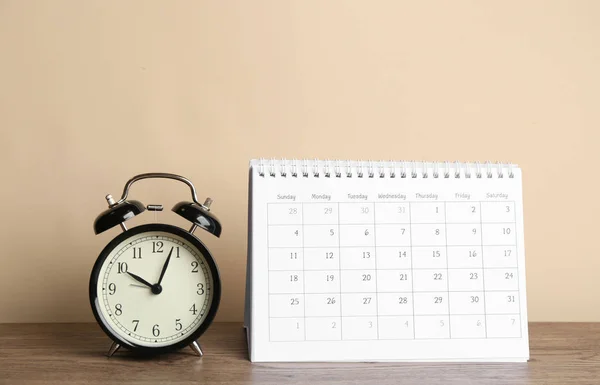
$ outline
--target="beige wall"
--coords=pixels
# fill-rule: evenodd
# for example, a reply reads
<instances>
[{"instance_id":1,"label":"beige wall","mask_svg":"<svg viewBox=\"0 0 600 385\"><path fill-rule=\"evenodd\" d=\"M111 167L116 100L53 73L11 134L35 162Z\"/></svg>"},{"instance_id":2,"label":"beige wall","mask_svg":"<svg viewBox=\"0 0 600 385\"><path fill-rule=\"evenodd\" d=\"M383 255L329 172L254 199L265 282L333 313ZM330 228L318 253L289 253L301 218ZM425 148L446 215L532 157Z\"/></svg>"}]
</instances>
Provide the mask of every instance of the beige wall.
<instances>
[{"instance_id":1,"label":"beige wall","mask_svg":"<svg viewBox=\"0 0 600 385\"><path fill-rule=\"evenodd\" d=\"M213 210L225 225L221 240L199 233L217 257L223 275L224 293L219 321L242 320L246 246L247 168L250 157L307 157L364 159L499 160L518 162L523 168L529 310L532 321L600 321L600 207L598 175L600 135L600 1L405 2L395 1L65 1L0 0L0 199L0 322L93 321L88 302L88 274L100 250L119 230L95 236L91 226L96 215L105 208L104 194L119 195L126 180L136 173L152 171L176 172L189 177L199 186L200 195L214 197ZM131 194L144 202L170 205L189 196L184 186L162 181L137 184ZM171 212L163 212L158 219L183 224Z\"/></svg>"}]
</instances>

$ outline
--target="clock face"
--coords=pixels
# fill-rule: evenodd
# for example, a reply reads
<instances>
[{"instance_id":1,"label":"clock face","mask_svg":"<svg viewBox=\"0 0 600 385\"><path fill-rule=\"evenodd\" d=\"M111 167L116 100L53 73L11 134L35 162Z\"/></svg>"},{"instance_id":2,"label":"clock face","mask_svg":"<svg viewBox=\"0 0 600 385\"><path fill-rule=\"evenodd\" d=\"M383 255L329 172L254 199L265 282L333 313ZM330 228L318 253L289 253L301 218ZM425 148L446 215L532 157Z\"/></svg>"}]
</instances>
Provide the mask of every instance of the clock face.
<instances>
[{"instance_id":1,"label":"clock face","mask_svg":"<svg viewBox=\"0 0 600 385\"><path fill-rule=\"evenodd\" d=\"M107 333L117 341L130 347L148 350L182 346L195 340L206 328L216 313L220 294L220 284L216 266L209 252L197 238L181 229L170 225L152 224L137 227L121 234L110 243L101 254L92 273L90 292L94 314Z\"/></svg>"}]
</instances>

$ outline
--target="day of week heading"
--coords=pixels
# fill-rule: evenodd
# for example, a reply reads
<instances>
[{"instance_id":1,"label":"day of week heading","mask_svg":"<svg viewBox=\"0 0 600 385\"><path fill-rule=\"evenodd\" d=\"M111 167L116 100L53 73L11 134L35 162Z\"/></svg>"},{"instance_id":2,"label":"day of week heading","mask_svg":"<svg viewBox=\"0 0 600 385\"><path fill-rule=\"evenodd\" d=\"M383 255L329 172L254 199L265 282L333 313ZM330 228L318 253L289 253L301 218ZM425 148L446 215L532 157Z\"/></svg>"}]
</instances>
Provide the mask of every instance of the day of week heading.
<instances>
[{"instance_id":1,"label":"day of week heading","mask_svg":"<svg viewBox=\"0 0 600 385\"><path fill-rule=\"evenodd\" d=\"M323 194L312 194L311 197L314 200L323 200L330 201L331 199L331 195Z\"/></svg>"},{"instance_id":2,"label":"day of week heading","mask_svg":"<svg viewBox=\"0 0 600 385\"><path fill-rule=\"evenodd\" d=\"M394 193L387 193L383 194L378 194L378 199L389 199L402 200L406 200L406 194L398 193L392 194Z\"/></svg>"},{"instance_id":3,"label":"day of week heading","mask_svg":"<svg viewBox=\"0 0 600 385\"><path fill-rule=\"evenodd\" d=\"M499 198L504 199L508 199L508 194L502 193L486 193L486 198L491 199L495 199Z\"/></svg>"},{"instance_id":4,"label":"day of week heading","mask_svg":"<svg viewBox=\"0 0 600 385\"><path fill-rule=\"evenodd\" d=\"M350 194L349 192L348 197L348 199L359 200L365 200L365 202L368 198L369 197L365 194Z\"/></svg>"},{"instance_id":5,"label":"day of week heading","mask_svg":"<svg viewBox=\"0 0 600 385\"><path fill-rule=\"evenodd\" d=\"M286 194L277 194L277 199L280 200L288 200L295 201L296 199L296 195Z\"/></svg>"},{"instance_id":6,"label":"day of week heading","mask_svg":"<svg viewBox=\"0 0 600 385\"><path fill-rule=\"evenodd\" d=\"M438 194L430 193L422 194L424 193L416 193L415 196L418 199L429 199L438 200Z\"/></svg>"},{"instance_id":7,"label":"day of week heading","mask_svg":"<svg viewBox=\"0 0 600 385\"><path fill-rule=\"evenodd\" d=\"M463 199L470 200L470 194L468 193L455 193L455 198L458 199Z\"/></svg>"}]
</instances>

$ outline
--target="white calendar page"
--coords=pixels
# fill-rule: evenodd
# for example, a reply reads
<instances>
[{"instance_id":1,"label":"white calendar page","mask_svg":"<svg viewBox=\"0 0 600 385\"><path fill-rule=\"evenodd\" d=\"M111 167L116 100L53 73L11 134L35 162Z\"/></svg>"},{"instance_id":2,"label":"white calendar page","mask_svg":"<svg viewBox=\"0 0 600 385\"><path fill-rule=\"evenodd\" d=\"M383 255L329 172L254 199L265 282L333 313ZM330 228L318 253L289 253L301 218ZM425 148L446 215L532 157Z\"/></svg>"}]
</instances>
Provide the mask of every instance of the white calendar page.
<instances>
[{"instance_id":1,"label":"white calendar page","mask_svg":"<svg viewBox=\"0 0 600 385\"><path fill-rule=\"evenodd\" d=\"M423 165L347 163L326 166L321 162L288 163L251 161L250 174L250 206L246 317L250 357L254 361L524 361L529 358L525 277L521 169L499 168L471 165Z\"/></svg>"}]
</instances>

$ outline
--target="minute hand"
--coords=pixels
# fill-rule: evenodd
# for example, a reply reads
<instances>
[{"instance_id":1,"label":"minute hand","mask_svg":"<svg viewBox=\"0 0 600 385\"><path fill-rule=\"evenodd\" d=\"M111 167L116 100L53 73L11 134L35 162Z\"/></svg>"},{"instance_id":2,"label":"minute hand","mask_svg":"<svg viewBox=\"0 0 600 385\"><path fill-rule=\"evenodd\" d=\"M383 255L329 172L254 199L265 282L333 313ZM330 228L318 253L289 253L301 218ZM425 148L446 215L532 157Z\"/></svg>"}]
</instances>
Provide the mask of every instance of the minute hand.
<instances>
[{"instance_id":1,"label":"minute hand","mask_svg":"<svg viewBox=\"0 0 600 385\"><path fill-rule=\"evenodd\" d=\"M174 247L172 247L164 264L158 281L157 285L160 285L162 281L168 266L171 258L172 252L173 254Z\"/></svg>"}]
</instances>

